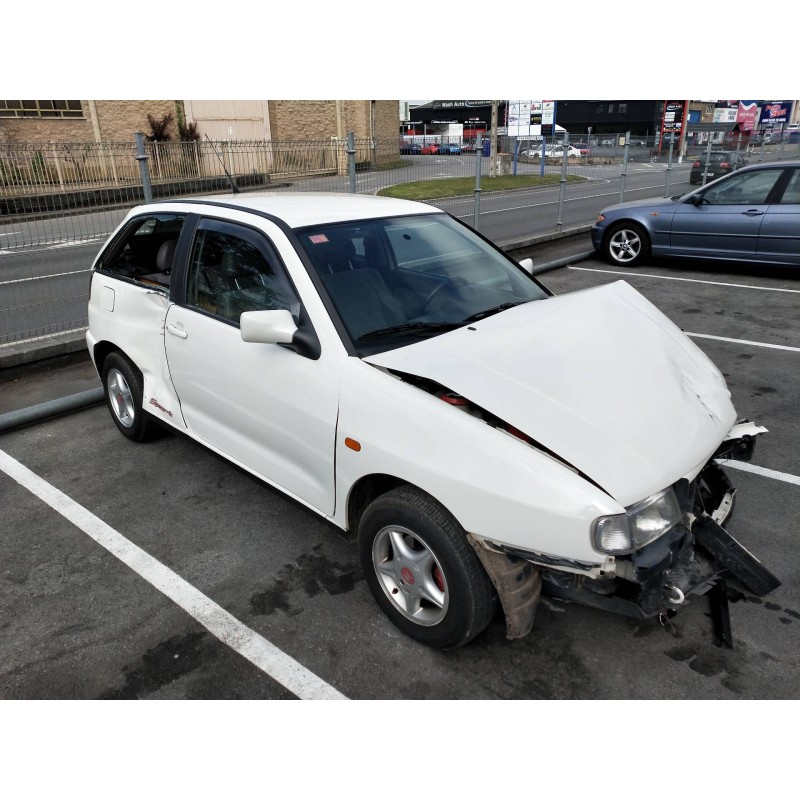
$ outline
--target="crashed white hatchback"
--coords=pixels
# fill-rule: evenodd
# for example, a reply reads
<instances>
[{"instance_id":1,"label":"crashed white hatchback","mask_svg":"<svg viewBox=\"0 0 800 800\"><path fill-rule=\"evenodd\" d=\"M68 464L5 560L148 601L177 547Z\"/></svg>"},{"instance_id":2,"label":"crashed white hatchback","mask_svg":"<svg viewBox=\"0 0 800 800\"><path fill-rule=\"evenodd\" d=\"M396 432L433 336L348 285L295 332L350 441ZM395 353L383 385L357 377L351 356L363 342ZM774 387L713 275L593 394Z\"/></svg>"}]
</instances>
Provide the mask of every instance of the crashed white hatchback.
<instances>
[{"instance_id":1,"label":"crashed white hatchback","mask_svg":"<svg viewBox=\"0 0 800 800\"><path fill-rule=\"evenodd\" d=\"M758 426L738 420L721 372L675 325L625 282L555 297L522 266L466 226L428 205L375 197L315 194L275 194L160 203L134 208L103 248L93 266L87 343L105 388L112 419L124 435L139 442L165 426L178 429L356 535L364 576L378 604L402 631L428 645L450 649L468 642L487 626L500 602L511 639L529 633L541 592L642 618L670 615L693 594L709 594L717 636L730 644L724 580L734 578L761 595L779 583L721 527L733 508L733 489L715 458L749 457Z\"/></svg>"}]
</instances>

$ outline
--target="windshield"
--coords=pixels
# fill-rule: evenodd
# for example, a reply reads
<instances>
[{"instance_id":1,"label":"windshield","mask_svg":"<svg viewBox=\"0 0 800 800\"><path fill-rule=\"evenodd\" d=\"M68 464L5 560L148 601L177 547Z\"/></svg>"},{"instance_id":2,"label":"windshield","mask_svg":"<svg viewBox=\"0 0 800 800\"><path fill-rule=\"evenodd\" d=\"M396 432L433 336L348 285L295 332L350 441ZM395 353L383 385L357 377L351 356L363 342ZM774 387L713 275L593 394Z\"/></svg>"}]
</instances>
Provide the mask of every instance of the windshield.
<instances>
[{"instance_id":1,"label":"windshield","mask_svg":"<svg viewBox=\"0 0 800 800\"><path fill-rule=\"evenodd\" d=\"M511 259L479 237L470 229L443 213L323 225L298 231L298 238L317 272L357 351L364 355L404 345L421 337L437 335L522 303L547 297L549 293Z\"/></svg>"}]
</instances>

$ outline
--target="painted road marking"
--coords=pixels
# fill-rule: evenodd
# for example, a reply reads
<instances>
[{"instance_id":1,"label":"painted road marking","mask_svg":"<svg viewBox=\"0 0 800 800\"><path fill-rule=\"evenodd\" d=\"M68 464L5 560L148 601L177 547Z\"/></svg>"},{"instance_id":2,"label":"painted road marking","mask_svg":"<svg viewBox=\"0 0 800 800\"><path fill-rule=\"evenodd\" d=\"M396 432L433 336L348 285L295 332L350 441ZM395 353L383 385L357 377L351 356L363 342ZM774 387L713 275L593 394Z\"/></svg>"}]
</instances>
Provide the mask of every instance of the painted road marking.
<instances>
[{"instance_id":1,"label":"painted road marking","mask_svg":"<svg viewBox=\"0 0 800 800\"><path fill-rule=\"evenodd\" d=\"M722 466L729 467L759 475L776 480L800 486L800 476L796 476L788 473L784 473L754 465L748 462L720 459L719 462Z\"/></svg>"},{"instance_id":2,"label":"painted road marking","mask_svg":"<svg viewBox=\"0 0 800 800\"><path fill-rule=\"evenodd\" d=\"M74 271L52 274L5 281L0 281L0 286L32 281L66 276L91 272L91 269L83 269Z\"/></svg>"},{"instance_id":3,"label":"painted road marking","mask_svg":"<svg viewBox=\"0 0 800 800\"><path fill-rule=\"evenodd\" d=\"M55 334L51 333L19 340L13 340L8 342L0 343L0 350L4 347L16 347L39 341L52 340L55 335L62 336L77 333L85 333L87 330L87 326L83 326L77 328L59 331Z\"/></svg>"},{"instance_id":4,"label":"painted road marking","mask_svg":"<svg viewBox=\"0 0 800 800\"><path fill-rule=\"evenodd\" d=\"M788 293L800 293L799 289L791 289L772 287L767 287L744 284L719 282L704 280L658 275L628 271L618 271L570 266L568 269L592 272L621 275L628 277L644 277L657 279L678 281L729 287Z\"/></svg>"},{"instance_id":5,"label":"painted road marking","mask_svg":"<svg viewBox=\"0 0 800 800\"><path fill-rule=\"evenodd\" d=\"M704 334L685 332L688 337L708 339L726 342L766 348L783 350L795 352L800 352L800 347L795 347L758 342Z\"/></svg>"},{"instance_id":6,"label":"painted road marking","mask_svg":"<svg viewBox=\"0 0 800 800\"><path fill-rule=\"evenodd\" d=\"M69 497L48 483L2 450L0 450L0 469L88 535L179 606L216 637L301 699L346 700L345 696L223 609L178 575Z\"/></svg>"}]
</instances>

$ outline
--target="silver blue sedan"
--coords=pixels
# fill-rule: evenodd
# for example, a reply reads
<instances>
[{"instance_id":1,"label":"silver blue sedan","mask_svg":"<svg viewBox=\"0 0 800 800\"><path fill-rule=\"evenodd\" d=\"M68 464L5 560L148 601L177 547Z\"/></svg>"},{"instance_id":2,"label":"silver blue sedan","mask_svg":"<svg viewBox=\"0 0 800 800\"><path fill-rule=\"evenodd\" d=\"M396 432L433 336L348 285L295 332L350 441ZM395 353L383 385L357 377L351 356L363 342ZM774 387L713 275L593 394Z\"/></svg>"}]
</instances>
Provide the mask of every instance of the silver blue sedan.
<instances>
[{"instance_id":1,"label":"silver blue sedan","mask_svg":"<svg viewBox=\"0 0 800 800\"><path fill-rule=\"evenodd\" d=\"M602 209L591 232L593 246L612 264L629 267L639 266L651 256L709 260L748 261L768 264L800 266L800 161L756 165L743 168L680 197L622 203Z\"/></svg>"}]
</instances>

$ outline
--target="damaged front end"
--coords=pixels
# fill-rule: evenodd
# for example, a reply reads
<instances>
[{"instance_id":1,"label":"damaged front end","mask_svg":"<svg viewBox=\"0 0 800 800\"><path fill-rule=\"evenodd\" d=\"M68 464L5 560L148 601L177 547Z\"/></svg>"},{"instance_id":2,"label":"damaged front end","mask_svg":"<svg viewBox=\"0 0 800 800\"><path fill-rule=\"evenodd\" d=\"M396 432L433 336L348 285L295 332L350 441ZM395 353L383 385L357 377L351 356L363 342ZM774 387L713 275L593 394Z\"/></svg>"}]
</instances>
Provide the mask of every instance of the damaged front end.
<instances>
[{"instance_id":1,"label":"damaged front end","mask_svg":"<svg viewBox=\"0 0 800 800\"><path fill-rule=\"evenodd\" d=\"M603 566L567 561L469 537L494 583L506 614L508 638L518 638L530 632L540 593L640 619L659 618L663 624L693 596L708 596L716 643L732 647L726 583L732 580L760 598L779 586L781 582L723 528L734 509L735 489L716 459L751 460L756 435L766 430L747 421L737 424L694 480L682 479L668 489L628 510L628 514L606 519L626 521L638 514L645 514L644 524L630 525L636 529L625 546L624 534L612 529L602 532L604 545L612 550L616 540L621 554L607 554ZM666 532L657 534L647 542L647 529L656 529L654 518L669 526ZM636 540L643 528L645 541Z\"/></svg>"}]
</instances>

